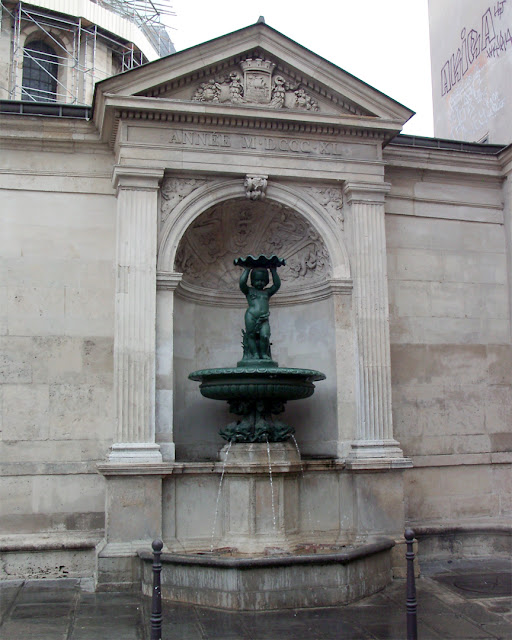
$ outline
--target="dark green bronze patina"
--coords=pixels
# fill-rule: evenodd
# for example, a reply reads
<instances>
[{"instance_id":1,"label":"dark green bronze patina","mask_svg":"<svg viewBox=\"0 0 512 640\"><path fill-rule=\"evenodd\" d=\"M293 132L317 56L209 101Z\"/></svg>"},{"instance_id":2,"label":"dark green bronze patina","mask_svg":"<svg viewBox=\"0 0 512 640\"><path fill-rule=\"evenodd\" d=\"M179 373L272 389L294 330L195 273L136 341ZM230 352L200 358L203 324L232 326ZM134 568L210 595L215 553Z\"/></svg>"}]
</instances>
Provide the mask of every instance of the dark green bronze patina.
<instances>
[{"instance_id":1,"label":"dark green bronze patina","mask_svg":"<svg viewBox=\"0 0 512 640\"><path fill-rule=\"evenodd\" d=\"M237 363L237 367L208 369L192 372L188 378L201 382L200 389L202 395L208 398L227 401L231 412L240 417L228 425L219 433L224 439L234 442L280 442L289 439L295 430L273 416L283 412L287 401L308 398L314 393L314 381L325 380L325 374L314 370L279 367L277 362L272 360L270 347L269 300L280 288L281 282L277 273L277 268L285 265L285 261L274 255L269 257L261 255L256 257L237 258L233 263L244 268L240 281L240 288L246 297L249 305L245 315L245 328L242 332L243 340L243 359ZM272 285L266 288L270 281L268 271L272 273ZM250 276L251 286L247 285Z\"/></svg>"}]
</instances>

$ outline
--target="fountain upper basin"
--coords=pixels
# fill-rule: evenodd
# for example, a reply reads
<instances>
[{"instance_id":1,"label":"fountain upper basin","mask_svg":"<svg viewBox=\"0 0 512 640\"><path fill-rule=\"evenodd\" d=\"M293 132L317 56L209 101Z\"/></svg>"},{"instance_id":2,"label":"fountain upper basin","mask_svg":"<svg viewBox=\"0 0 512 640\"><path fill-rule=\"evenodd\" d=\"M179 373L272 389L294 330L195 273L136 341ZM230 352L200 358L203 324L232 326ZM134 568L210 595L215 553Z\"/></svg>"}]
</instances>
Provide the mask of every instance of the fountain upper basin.
<instances>
[{"instance_id":1,"label":"fountain upper basin","mask_svg":"<svg viewBox=\"0 0 512 640\"><path fill-rule=\"evenodd\" d=\"M221 368L198 370L189 375L189 379L201 382L200 391L203 396L211 399L228 401L239 399L249 399L254 400L263 399L284 401L309 398L314 392L315 387L313 382L325 379L325 375L317 370L270 366L239 366L230 368Z\"/></svg>"}]
</instances>

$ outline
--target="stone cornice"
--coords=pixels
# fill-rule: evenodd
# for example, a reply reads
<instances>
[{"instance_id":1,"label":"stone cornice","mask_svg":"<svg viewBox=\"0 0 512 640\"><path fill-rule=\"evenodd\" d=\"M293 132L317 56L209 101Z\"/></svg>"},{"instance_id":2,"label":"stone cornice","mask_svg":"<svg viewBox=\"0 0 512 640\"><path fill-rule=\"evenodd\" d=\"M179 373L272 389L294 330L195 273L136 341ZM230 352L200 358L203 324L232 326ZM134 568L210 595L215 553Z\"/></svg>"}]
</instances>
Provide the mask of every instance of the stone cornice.
<instances>
[{"instance_id":1,"label":"stone cornice","mask_svg":"<svg viewBox=\"0 0 512 640\"><path fill-rule=\"evenodd\" d=\"M30 151L67 152L94 153L111 155L112 151L106 144L101 141L97 130L92 122L86 121L62 118L50 118L42 116L22 116L14 115L0 115L0 147L6 149Z\"/></svg>"},{"instance_id":2,"label":"stone cornice","mask_svg":"<svg viewBox=\"0 0 512 640\"><path fill-rule=\"evenodd\" d=\"M107 94L105 98L105 117L101 134L104 141L114 145L120 119L126 120L168 122L186 126L201 125L235 128L242 130L253 130L338 136L348 136L374 140L386 141L394 137L402 125L395 120L347 114L333 115L287 111L272 111L253 106L213 105L196 102L187 102L158 98L118 96Z\"/></svg>"},{"instance_id":3,"label":"stone cornice","mask_svg":"<svg viewBox=\"0 0 512 640\"><path fill-rule=\"evenodd\" d=\"M444 198L429 198L396 193L392 190L386 199L386 214L410 216L452 220L459 220L497 224L503 224L503 209L501 205L493 204L468 202L463 200L456 200ZM427 211L416 208L417 204L435 205ZM446 205L453 208L452 213L447 212ZM410 209L413 202L415 207L414 212ZM404 203L407 209L403 211Z\"/></svg>"},{"instance_id":4,"label":"stone cornice","mask_svg":"<svg viewBox=\"0 0 512 640\"><path fill-rule=\"evenodd\" d=\"M512 143L502 151L499 155L499 159L504 175L509 176L512 172Z\"/></svg>"},{"instance_id":5,"label":"stone cornice","mask_svg":"<svg viewBox=\"0 0 512 640\"><path fill-rule=\"evenodd\" d=\"M334 294L346 295L351 294L353 285L350 279L343 280L331 279L320 284L309 286L305 285L296 289L281 290L278 296L273 297L271 305L276 307L310 303L330 298ZM175 294L188 301L203 305L221 307L244 308L246 304L244 299L239 292L215 291L201 287L182 281ZM166 279L157 274L157 289L171 289L165 285Z\"/></svg>"},{"instance_id":6,"label":"stone cornice","mask_svg":"<svg viewBox=\"0 0 512 640\"><path fill-rule=\"evenodd\" d=\"M104 536L104 530L94 530L92 531L60 531L32 533L8 534L0 536L0 551L4 552L15 551L34 552L56 550L54 551L69 550L76 550L95 549L100 543Z\"/></svg>"},{"instance_id":7,"label":"stone cornice","mask_svg":"<svg viewBox=\"0 0 512 640\"><path fill-rule=\"evenodd\" d=\"M446 174L464 174L467 178L469 173L478 175L493 176L499 178L503 176L501 163L499 157L494 155L486 155L468 152L440 149L433 149L414 147L407 147L400 145L394 146L390 143L383 151L383 158L387 166L432 172L442 172Z\"/></svg>"}]
</instances>

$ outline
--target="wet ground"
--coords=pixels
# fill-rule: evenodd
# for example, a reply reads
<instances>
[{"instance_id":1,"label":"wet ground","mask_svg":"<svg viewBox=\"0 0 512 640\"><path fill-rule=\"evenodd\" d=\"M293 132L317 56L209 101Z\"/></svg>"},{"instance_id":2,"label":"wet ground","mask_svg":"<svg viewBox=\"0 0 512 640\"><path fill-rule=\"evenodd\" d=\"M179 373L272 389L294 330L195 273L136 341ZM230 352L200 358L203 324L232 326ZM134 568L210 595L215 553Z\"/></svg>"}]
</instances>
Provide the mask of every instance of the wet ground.
<instances>
[{"instance_id":1,"label":"wet ground","mask_svg":"<svg viewBox=\"0 0 512 640\"><path fill-rule=\"evenodd\" d=\"M318 609L299 609L271 612L226 612L202 607L164 603L163 640L316 640L365 639L400 640L406 638L405 581L395 581L381 593L347 606ZM0 639L7 640L149 640L150 600L126 593L91 593L89 581L68 579L0 582ZM443 640L495 639L510 640L512 636L512 600L511 563L503 560L440 562L422 566L423 576L416 581L418 608L418 640L436 639Z\"/></svg>"}]
</instances>

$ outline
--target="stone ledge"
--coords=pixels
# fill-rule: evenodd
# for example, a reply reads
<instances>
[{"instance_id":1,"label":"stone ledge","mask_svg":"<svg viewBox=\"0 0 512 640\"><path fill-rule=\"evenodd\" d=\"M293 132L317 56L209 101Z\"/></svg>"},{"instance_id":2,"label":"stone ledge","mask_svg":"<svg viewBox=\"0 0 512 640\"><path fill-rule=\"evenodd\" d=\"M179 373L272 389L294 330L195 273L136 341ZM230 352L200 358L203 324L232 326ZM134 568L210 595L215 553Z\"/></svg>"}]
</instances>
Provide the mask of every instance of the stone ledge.
<instances>
[{"instance_id":1,"label":"stone ledge","mask_svg":"<svg viewBox=\"0 0 512 640\"><path fill-rule=\"evenodd\" d=\"M30 476L53 475L83 475L96 474L96 461L79 461L75 462L16 462L7 462L0 465L0 475L5 477L14 476Z\"/></svg>"},{"instance_id":2,"label":"stone ledge","mask_svg":"<svg viewBox=\"0 0 512 640\"><path fill-rule=\"evenodd\" d=\"M236 464L217 462L179 462L157 463L131 463L127 464L115 463L107 463L97 464L98 473L108 476L155 475L164 477L174 475L195 475L216 473L220 475L224 470L224 474L269 474L268 464ZM345 468L345 462L334 459L326 460L306 460L290 464L277 463L271 462L272 474L312 472L325 472L334 470L341 471Z\"/></svg>"},{"instance_id":3,"label":"stone ledge","mask_svg":"<svg viewBox=\"0 0 512 640\"><path fill-rule=\"evenodd\" d=\"M424 559L430 560L451 559L449 560L488 557L505 558L509 559L512 552L512 522L500 519L499 521L486 520L437 523L412 526L418 541L419 558L421 563Z\"/></svg>"},{"instance_id":4,"label":"stone ledge","mask_svg":"<svg viewBox=\"0 0 512 640\"><path fill-rule=\"evenodd\" d=\"M110 542L101 548L98 554L98 558L120 558L133 557L145 552L145 549L151 549L152 540L136 540L129 542Z\"/></svg>"},{"instance_id":5,"label":"stone ledge","mask_svg":"<svg viewBox=\"0 0 512 640\"><path fill-rule=\"evenodd\" d=\"M24 534L6 535L0 536L0 551L4 552L19 551L41 551L95 549L102 540L104 536L104 532L100 530L89 532L55 532L32 534Z\"/></svg>"},{"instance_id":6,"label":"stone ledge","mask_svg":"<svg viewBox=\"0 0 512 640\"><path fill-rule=\"evenodd\" d=\"M468 534L475 533L475 534L488 533L507 534L512 535L512 522L505 520L497 522L491 522L487 521L481 521L451 522L410 525L414 532L416 537L423 537L435 535L450 535L460 533Z\"/></svg>"},{"instance_id":7,"label":"stone ledge","mask_svg":"<svg viewBox=\"0 0 512 640\"><path fill-rule=\"evenodd\" d=\"M404 458L376 458L346 459L346 469L354 472L377 471L398 470L412 468L413 464L410 458L402 457Z\"/></svg>"},{"instance_id":8,"label":"stone ledge","mask_svg":"<svg viewBox=\"0 0 512 640\"><path fill-rule=\"evenodd\" d=\"M469 465L502 464L512 463L512 452L496 452L493 453L457 454L444 454L412 455L411 457L414 468Z\"/></svg>"}]
</instances>

